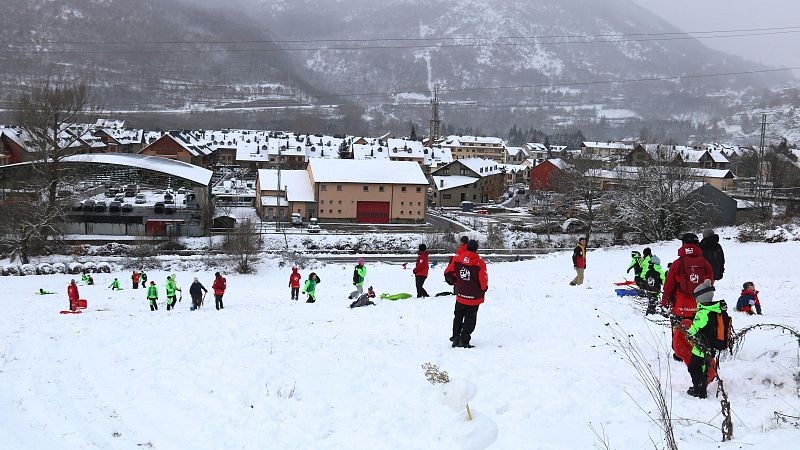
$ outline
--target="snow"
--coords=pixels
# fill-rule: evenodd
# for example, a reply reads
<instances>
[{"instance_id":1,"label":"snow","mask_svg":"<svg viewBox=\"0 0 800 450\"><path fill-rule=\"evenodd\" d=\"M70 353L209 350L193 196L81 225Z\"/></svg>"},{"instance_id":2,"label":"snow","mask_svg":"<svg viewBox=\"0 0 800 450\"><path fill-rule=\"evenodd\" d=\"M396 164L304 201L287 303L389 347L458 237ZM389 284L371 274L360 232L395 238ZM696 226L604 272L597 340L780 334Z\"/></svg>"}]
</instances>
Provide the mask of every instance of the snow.
<instances>
[{"instance_id":1,"label":"snow","mask_svg":"<svg viewBox=\"0 0 800 450\"><path fill-rule=\"evenodd\" d=\"M315 183L372 183L395 184L410 184L427 185L428 182L419 164L415 162L380 160L334 160L312 159L309 163L309 171L312 175Z\"/></svg>"},{"instance_id":2,"label":"snow","mask_svg":"<svg viewBox=\"0 0 800 450\"><path fill-rule=\"evenodd\" d=\"M501 165L497 162L493 160L482 158L467 158L458 160L461 164L468 168L476 174L482 177L501 173Z\"/></svg>"},{"instance_id":3,"label":"snow","mask_svg":"<svg viewBox=\"0 0 800 450\"><path fill-rule=\"evenodd\" d=\"M188 284L195 275L210 289L212 272L177 272L177 281L186 294L176 310L165 312L163 284L168 272L149 271L149 279L157 282L162 300L159 311L150 313L143 290L130 290L129 273L94 274L96 285L79 287L90 307L81 315L63 316L56 313L67 305L65 290L70 275L0 277L0 287L17 295L4 297L5 314L0 317L0 438L5 449L108 448L208 449L213 448L348 448L405 449L528 448L589 449L596 440L588 425L604 428L614 449L652 448L650 437L659 442L660 431L637 406L652 412L652 403L635 373L602 342L610 338L606 324L615 321L637 339L654 368L670 369L675 433L681 448L719 449L719 402L686 397L689 380L684 364L670 360L667 328L645 320L627 299L615 297L612 282L623 279L632 247L590 251L586 286L571 288L566 283L573 277L569 252L554 253L533 261L488 264L490 290L480 312L471 350L449 348L452 297L377 302L376 306L349 310L352 264L313 264L300 270L305 278L312 269L321 277L316 305L289 301L288 268L275 260L263 261L258 276L229 275L224 311L216 312L209 295L201 311L188 311ZM741 354L720 365L734 414L735 440L729 447L796 449L797 429L774 421L774 410L796 416L800 405L792 372L797 372L797 342L786 336L756 331L748 335ZM733 312L735 328L766 321L800 327L800 305L795 301L798 284L794 267L785 263L800 251L800 242L773 244L737 244L724 240L727 263L725 278L717 284L717 296L734 304L742 282L752 280L760 290L765 316L750 317ZM367 282L379 292L413 292L413 274L396 264L368 264ZM431 361L449 372L454 384L445 388L428 384L419 365ZM432 269L426 286L431 293L448 290L440 265ZM651 245L664 262L675 257L677 242ZM469 398L475 421L469 422L457 403ZM113 292L104 288L117 276L126 290ZM445 389L453 393L452 410L441 398ZM34 296L39 287L59 295Z\"/></svg>"},{"instance_id":4,"label":"snow","mask_svg":"<svg viewBox=\"0 0 800 450\"><path fill-rule=\"evenodd\" d=\"M285 192L285 199L291 202L315 202L313 188L307 170L282 170L280 181L281 186L278 190L278 181L277 170L273 169L258 169L259 186L262 191L278 191Z\"/></svg>"},{"instance_id":5,"label":"snow","mask_svg":"<svg viewBox=\"0 0 800 450\"><path fill-rule=\"evenodd\" d=\"M113 153L99 153L97 154L83 154L70 156L62 159L63 162L97 164L119 165L155 171L185 179L201 185L207 186L210 183L213 172L204 168L180 161L154 156L149 156L137 154Z\"/></svg>"},{"instance_id":6,"label":"snow","mask_svg":"<svg viewBox=\"0 0 800 450\"><path fill-rule=\"evenodd\" d=\"M436 190L442 191L459 187L471 184L479 181L479 178L465 176L455 175L453 176L432 176Z\"/></svg>"}]
</instances>

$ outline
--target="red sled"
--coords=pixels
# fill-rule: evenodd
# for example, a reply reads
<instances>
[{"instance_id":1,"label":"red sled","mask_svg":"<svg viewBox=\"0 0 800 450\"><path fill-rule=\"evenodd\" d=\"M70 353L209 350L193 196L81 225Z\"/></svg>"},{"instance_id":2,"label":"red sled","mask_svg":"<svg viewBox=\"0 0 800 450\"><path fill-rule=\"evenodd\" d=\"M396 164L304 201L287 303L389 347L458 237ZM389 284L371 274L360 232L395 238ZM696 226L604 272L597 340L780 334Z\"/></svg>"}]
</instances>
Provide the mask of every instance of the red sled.
<instances>
[{"instance_id":1,"label":"red sled","mask_svg":"<svg viewBox=\"0 0 800 450\"><path fill-rule=\"evenodd\" d=\"M627 286L634 285L637 283L634 281L627 281L627 280L623 282L619 282L613 283L617 286Z\"/></svg>"},{"instance_id":2,"label":"red sled","mask_svg":"<svg viewBox=\"0 0 800 450\"><path fill-rule=\"evenodd\" d=\"M85 299L79 299L77 302L77 309L86 309L87 307L87 300Z\"/></svg>"},{"instance_id":3,"label":"red sled","mask_svg":"<svg viewBox=\"0 0 800 450\"><path fill-rule=\"evenodd\" d=\"M59 312L61 313L59 314L80 314L83 312L79 310L74 311L68 310L63 310Z\"/></svg>"}]
</instances>

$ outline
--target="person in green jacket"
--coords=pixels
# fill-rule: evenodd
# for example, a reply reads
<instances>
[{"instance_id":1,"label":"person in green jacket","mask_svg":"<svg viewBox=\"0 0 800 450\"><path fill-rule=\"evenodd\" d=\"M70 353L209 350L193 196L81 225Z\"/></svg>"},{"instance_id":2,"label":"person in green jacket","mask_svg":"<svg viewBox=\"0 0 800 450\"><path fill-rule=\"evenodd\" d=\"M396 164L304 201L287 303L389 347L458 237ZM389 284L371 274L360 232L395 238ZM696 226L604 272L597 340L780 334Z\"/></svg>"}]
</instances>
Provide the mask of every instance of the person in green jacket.
<instances>
[{"instance_id":1,"label":"person in green jacket","mask_svg":"<svg viewBox=\"0 0 800 450\"><path fill-rule=\"evenodd\" d=\"M641 268L641 261L642 263L641 253L635 250L631 252L631 261L627 269L626 273L630 273L631 270L635 270L634 271L635 280L638 284L640 280Z\"/></svg>"},{"instance_id":2,"label":"person in green jacket","mask_svg":"<svg viewBox=\"0 0 800 450\"><path fill-rule=\"evenodd\" d=\"M147 289L147 297L149 301L151 311L155 311L158 310L157 302L158 298L158 293L157 288L154 281L151 281L150 285Z\"/></svg>"},{"instance_id":3,"label":"person in green jacket","mask_svg":"<svg viewBox=\"0 0 800 450\"><path fill-rule=\"evenodd\" d=\"M110 285L109 286L110 289L112 289L112 291L118 290L122 290L118 278L114 278L114 279Z\"/></svg>"},{"instance_id":4,"label":"person in green jacket","mask_svg":"<svg viewBox=\"0 0 800 450\"><path fill-rule=\"evenodd\" d=\"M366 273L366 269L363 258L359 258L353 274L353 284L357 289L349 294L349 299L356 299L360 297L363 293L363 286L365 281Z\"/></svg>"},{"instance_id":5,"label":"person in green jacket","mask_svg":"<svg viewBox=\"0 0 800 450\"><path fill-rule=\"evenodd\" d=\"M313 303L316 301L316 297L315 293L316 287L320 282L320 278L313 271L309 276L304 285L303 294L307 294L308 298L306 303Z\"/></svg>"},{"instance_id":6,"label":"person in green jacket","mask_svg":"<svg viewBox=\"0 0 800 450\"><path fill-rule=\"evenodd\" d=\"M643 250L642 257L640 264L641 272L641 278L646 281L647 281L648 276L652 276L659 284L659 287L664 284L666 276L666 271L663 270L660 265L660 260L657 256L652 254L652 250L648 247Z\"/></svg>"},{"instance_id":7,"label":"person in green jacket","mask_svg":"<svg viewBox=\"0 0 800 450\"><path fill-rule=\"evenodd\" d=\"M86 284L89 284L90 277L87 272L83 272L81 276L81 281Z\"/></svg>"},{"instance_id":8,"label":"person in green jacket","mask_svg":"<svg viewBox=\"0 0 800 450\"><path fill-rule=\"evenodd\" d=\"M147 275L143 270L140 274L140 277L142 288L145 288L146 286L147 279Z\"/></svg>"},{"instance_id":9,"label":"person in green jacket","mask_svg":"<svg viewBox=\"0 0 800 450\"><path fill-rule=\"evenodd\" d=\"M716 365L714 349L710 346L706 337L709 332L708 327L713 327L712 333L716 331L718 325L716 320L709 322L709 314L722 315L727 306L724 301L714 301L714 288L711 281L707 279L695 289L693 295L697 303L697 311L691 326L686 333L691 336L690 340L693 344L692 355L688 366L688 370L691 377L693 386L687 391L689 395L700 398L706 398L709 379L713 376Z\"/></svg>"},{"instance_id":10,"label":"person in green jacket","mask_svg":"<svg viewBox=\"0 0 800 450\"><path fill-rule=\"evenodd\" d=\"M177 277L173 274L168 276L165 288L166 289L167 303L167 310L174 309L175 305L177 301L176 296L176 291L181 291L180 287L177 287L175 279Z\"/></svg>"}]
</instances>

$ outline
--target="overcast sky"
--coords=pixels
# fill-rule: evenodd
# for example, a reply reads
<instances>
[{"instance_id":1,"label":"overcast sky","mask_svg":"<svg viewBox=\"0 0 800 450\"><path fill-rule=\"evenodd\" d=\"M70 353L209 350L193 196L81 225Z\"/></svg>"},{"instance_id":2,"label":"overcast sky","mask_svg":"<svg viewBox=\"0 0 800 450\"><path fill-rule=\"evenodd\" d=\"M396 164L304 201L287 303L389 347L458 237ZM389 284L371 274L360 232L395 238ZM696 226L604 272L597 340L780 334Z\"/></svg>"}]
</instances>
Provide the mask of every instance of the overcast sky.
<instances>
[{"instance_id":1,"label":"overcast sky","mask_svg":"<svg viewBox=\"0 0 800 450\"><path fill-rule=\"evenodd\" d=\"M796 26L800 26L800 0L633 0L662 17L684 31L698 31ZM800 67L800 32L797 33L767 36L756 36L701 40L709 47L745 57L750 60L774 66Z\"/></svg>"}]
</instances>

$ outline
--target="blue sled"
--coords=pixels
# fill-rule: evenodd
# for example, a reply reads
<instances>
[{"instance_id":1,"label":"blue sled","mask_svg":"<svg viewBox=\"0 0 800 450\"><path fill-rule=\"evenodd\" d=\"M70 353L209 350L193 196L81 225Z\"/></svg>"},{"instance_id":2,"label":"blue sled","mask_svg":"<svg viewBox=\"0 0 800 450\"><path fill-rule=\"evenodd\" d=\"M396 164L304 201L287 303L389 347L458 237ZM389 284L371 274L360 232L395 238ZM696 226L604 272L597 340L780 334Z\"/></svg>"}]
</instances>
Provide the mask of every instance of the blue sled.
<instances>
[{"instance_id":1,"label":"blue sled","mask_svg":"<svg viewBox=\"0 0 800 450\"><path fill-rule=\"evenodd\" d=\"M639 294L638 290L632 289L615 289L616 295L620 297L634 296L638 296Z\"/></svg>"}]
</instances>

